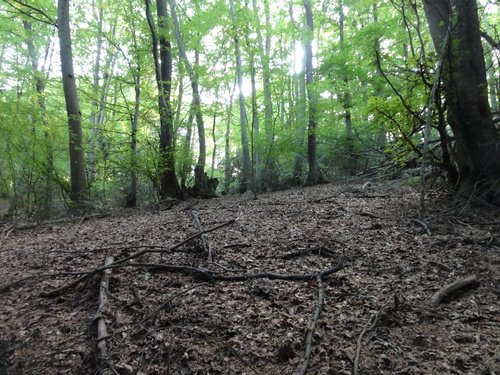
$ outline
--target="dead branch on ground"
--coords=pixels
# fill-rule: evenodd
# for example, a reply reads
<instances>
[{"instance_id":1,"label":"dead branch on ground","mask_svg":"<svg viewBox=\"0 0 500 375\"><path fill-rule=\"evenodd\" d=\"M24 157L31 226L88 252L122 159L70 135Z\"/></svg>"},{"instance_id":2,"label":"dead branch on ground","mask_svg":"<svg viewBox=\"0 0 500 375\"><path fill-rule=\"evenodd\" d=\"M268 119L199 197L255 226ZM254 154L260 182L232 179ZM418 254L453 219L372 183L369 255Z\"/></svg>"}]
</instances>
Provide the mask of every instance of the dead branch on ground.
<instances>
[{"instance_id":1,"label":"dead branch on ground","mask_svg":"<svg viewBox=\"0 0 500 375\"><path fill-rule=\"evenodd\" d=\"M157 314L158 312L159 311L163 309L173 300L188 293L190 291L199 287L204 286L210 286L210 284L206 283L201 283L192 286L180 292L173 295L168 298L163 302L153 311L138 323L131 328L127 330L126 331L131 331L132 330L138 327L143 324ZM120 332L126 332L122 331Z\"/></svg>"},{"instance_id":2,"label":"dead branch on ground","mask_svg":"<svg viewBox=\"0 0 500 375\"><path fill-rule=\"evenodd\" d=\"M207 261L211 262L212 260L213 262L212 253L210 247L208 243L208 240L204 233L200 237L203 249L207 257ZM200 232L203 232L203 229L201 223L198 218L196 212L193 210L189 210L189 212L194 221L196 225L196 226Z\"/></svg>"},{"instance_id":3,"label":"dead branch on ground","mask_svg":"<svg viewBox=\"0 0 500 375\"><path fill-rule=\"evenodd\" d=\"M104 318L104 314L107 308L107 297L109 285L109 279L112 268L104 269L102 276L99 289L98 308L96 313L93 318L97 320L97 341L98 358L100 367L104 368L108 359L108 355L106 343L107 333L106 327L106 323ZM105 266L109 265L113 263L114 259L113 257L107 257L105 261Z\"/></svg>"},{"instance_id":4,"label":"dead branch on ground","mask_svg":"<svg viewBox=\"0 0 500 375\"><path fill-rule=\"evenodd\" d=\"M325 270L319 273L307 274L281 274L269 272L254 273L249 273L241 275L222 275L218 272L185 265L180 265L153 263L126 263L124 264L115 262L106 266L100 267L92 271L81 272L86 274L72 283L49 292L44 292L40 294L43 297L54 297L62 295L66 291L75 287L81 282L95 274L111 268L132 267L138 267L151 268L157 270L166 270L174 272L179 272L197 276L202 279L210 282L217 281L242 281L261 278L265 278L273 280L304 281L313 280L317 277L323 278L341 270L344 266L344 259L340 257L336 266ZM237 272L241 272L239 269ZM71 274L77 274L76 272Z\"/></svg>"},{"instance_id":5,"label":"dead branch on ground","mask_svg":"<svg viewBox=\"0 0 500 375\"><path fill-rule=\"evenodd\" d=\"M340 257L337 265L333 267L323 271L319 273L309 274L280 274L268 272L264 272L255 274L250 273L241 275L231 275L227 276L219 275L213 275L213 280L220 281L243 281L251 279L263 278L267 278L271 280L293 280L298 281L302 280L306 281L309 280L313 280L317 277L323 278L328 276L343 269L344 265L344 261L342 257Z\"/></svg>"},{"instance_id":6,"label":"dead branch on ground","mask_svg":"<svg viewBox=\"0 0 500 375\"><path fill-rule=\"evenodd\" d=\"M307 371L309 361L311 354L311 349L312 345L313 335L315 331L318 318L322 309L324 295L322 281L321 277L317 274L316 280L318 287L318 297L316 306L314 314L311 320L307 335L306 342L306 348L304 357L301 368L298 375L305 375Z\"/></svg>"},{"instance_id":7,"label":"dead branch on ground","mask_svg":"<svg viewBox=\"0 0 500 375\"><path fill-rule=\"evenodd\" d=\"M354 360L353 375L359 375L359 362L362 344L362 340L364 336L368 330L373 330L378 323L384 311L387 307L391 300L397 298L393 295L391 295L378 311L369 321L365 326L359 336L357 340L356 347L356 354Z\"/></svg>"},{"instance_id":8,"label":"dead branch on ground","mask_svg":"<svg viewBox=\"0 0 500 375\"><path fill-rule=\"evenodd\" d=\"M477 275L471 275L471 276L458 280L444 287L435 293L432 297L430 303L432 306L436 306L440 303L442 299L450 294L455 291L460 289L474 284L478 282Z\"/></svg>"},{"instance_id":9,"label":"dead branch on ground","mask_svg":"<svg viewBox=\"0 0 500 375\"><path fill-rule=\"evenodd\" d=\"M87 271L75 273L71 273L72 275L79 274L86 274L70 284L51 291L41 293L41 297L56 297L61 295L68 290L73 288L93 275L106 269L120 267L127 261L148 253L153 253L170 252L197 238L202 235L216 230L236 222L237 218L221 224L215 227L204 230L191 236L170 248L164 249L147 248L122 259L119 259L109 265L95 269L91 271ZM6 287L10 287L20 282L16 282L0 288L0 292L4 290ZM173 268L187 268L179 266L172 266ZM40 277L44 277L42 274Z\"/></svg>"}]
</instances>

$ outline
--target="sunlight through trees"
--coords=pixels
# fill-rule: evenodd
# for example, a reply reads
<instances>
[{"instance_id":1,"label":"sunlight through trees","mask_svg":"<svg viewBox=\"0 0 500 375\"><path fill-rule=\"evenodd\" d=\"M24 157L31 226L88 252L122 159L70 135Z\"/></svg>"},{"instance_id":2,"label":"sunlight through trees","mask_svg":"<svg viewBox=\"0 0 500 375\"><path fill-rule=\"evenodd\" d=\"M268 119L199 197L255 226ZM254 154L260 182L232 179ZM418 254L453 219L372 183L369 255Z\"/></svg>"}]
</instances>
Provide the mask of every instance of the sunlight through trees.
<instances>
[{"instance_id":1,"label":"sunlight through trees","mask_svg":"<svg viewBox=\"0 0 500 375\"><path fill-rule=\"evenodd\" d=\"M498 5L488 2L390 0L378 1L310 1L270 2L266 0L132 1L86 0L70 2L6 0L0 3L0 191L2 199L10 201L10 215L41 217L64 212L79 202L90 207L136 206L152 202L244 192L254 193L326 181L349 181L356 178L401 178L406 172L418 183L417 171L423 152L423 134L431 89L445 26L452 39L435 97L429 143L429 175L447 182L464 200L479 197L491 203L499 203L498 135L495 127L500 89L498 24L500 15Z\"/></svg>"}]
</instances>

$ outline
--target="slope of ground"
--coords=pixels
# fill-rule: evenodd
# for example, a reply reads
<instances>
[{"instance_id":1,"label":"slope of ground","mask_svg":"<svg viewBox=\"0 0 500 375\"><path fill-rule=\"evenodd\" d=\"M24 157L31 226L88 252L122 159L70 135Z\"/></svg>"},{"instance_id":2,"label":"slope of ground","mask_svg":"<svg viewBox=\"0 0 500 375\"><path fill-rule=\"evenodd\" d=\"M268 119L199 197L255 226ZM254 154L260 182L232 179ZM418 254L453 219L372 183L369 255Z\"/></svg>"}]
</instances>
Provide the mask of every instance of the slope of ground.
<instances>
[{"instance_id":1,"label":"slope of ground","mask_svg":"<svg viewBox=\"0 0 500 375\"><path fill-rule=\"evenodd\" d=\"M499 302L500 224L499 211L453 206L444 194L433 192L427 199L428 227L413 220L417 217L418 190L412 187L395 185L349 186L331 184L259 195L255 201L252 196L224 197L210 200L183 202L167 211L136 210L25 227L4 222L0 234L0 375L74 374L303 374L307 357L307 374L500 374L500 307ZM478 281L461 288L432 306L431 297L444 286L475 274ZM116 263L110 268L109 283L100 287L104 272L91 272L103 266L106 258L113 256ZM342 258L345 266L319 281L315 274L337 267ZM105 340L97 340L97 325L106 326ZM217 228L198 238L197 216L204 231ZM106 305L97 314L100 292ZM277 278L261 277L264 273L277 274Z\"/></svg>"}]
</instances>

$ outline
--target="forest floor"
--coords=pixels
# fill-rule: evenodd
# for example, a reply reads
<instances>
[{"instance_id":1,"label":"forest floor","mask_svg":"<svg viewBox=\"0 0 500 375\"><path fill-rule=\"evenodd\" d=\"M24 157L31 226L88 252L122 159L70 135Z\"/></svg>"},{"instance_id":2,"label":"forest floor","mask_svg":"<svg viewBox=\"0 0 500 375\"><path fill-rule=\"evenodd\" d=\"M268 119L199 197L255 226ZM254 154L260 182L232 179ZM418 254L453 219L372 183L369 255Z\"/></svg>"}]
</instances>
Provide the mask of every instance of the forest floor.
<instances>
[{"instance_id":1,"label":"forest floor","mask_svg":"<svg viewBox=\"0 0 500 375\"><path fill-rule=\"evenodd\" d=\"M138 209L29 225L3 221L0 225L0 375L79 374L303 374L341 374L500 374L500 210L455 205L445 193L432 191L427 199L428 226L417 223L419 188L383 183L369 186L332 184L262 194L256 200L250 195L224 197L208 200L181 202L168 210ZM441 300L430 301L441 288L466 278L465 284ZM109 256L116 262L104 273L102 267ZM195 217L206 232L200 237Z\"/></svg>"}]
</instances>

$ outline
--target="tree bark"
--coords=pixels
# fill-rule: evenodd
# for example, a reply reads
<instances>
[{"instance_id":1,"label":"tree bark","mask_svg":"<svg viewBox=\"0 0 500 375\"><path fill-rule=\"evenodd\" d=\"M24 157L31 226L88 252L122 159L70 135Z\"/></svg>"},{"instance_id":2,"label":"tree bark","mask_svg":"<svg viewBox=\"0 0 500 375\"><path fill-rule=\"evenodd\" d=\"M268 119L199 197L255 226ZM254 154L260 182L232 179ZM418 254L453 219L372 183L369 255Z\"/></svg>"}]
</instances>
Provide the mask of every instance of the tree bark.
<instances>
[{"instance_id":1,"label":"tree bark","mask_svg":"<svg viewBox=\"0 0 500 375\"><path fill-rule=\"evenodd\" d=\"M276 157L272 149L274 141L273 132L273 104L271 90L271 71L270 67L271 53L271 38L272 28L270 20L270 8L268 0L263 1L265 20L264 28L265 32L265 39L262 35L261 22L259 15L259 7L256 0L252 0L252 4L257 26L257 37L259 48L259 52L262 64L262 75L264 106L264 130L266 141L266 146L268 150L263 161L262 180L263 184L268 186L276 184Z\"/></svg>"},{"instance_id":2,"label":"tree bark","mask_svg":"<svg viewBox=\"0 0 500 375\"><path fill-rule=\"evenodd\" d=\"M239 39L237 35L236 14L233 2L233 0L229 0L231 14L233 25L234 39L236 63L238 88L239 90L240 125L241 131L242 151L243 155L242 159L243 167L243 172L240 183L240 193L243 193L250 189L251 181L251 166L247 130L248 120L245 105L245 97L243 91L243 77L241 57L240 44Z\"/></svg>"},{"instance_id":3,"label":"tree bark","mask_svg":"<svg viewBox=\"0 0 500 375\"><path fill-rule=\"evenodd\" d=\"M72 49L71 34L69 22L69 0L58 0L58 31L60 46L61 69L63 80L63 86L66 105L66 109L68 118L69 135L70 170L71 186L70 199L76 207L81 208L84 204L84 200L86 196L86 180L81 117L77 89L73 67Z\"/></svg>"},{"instance_id":4,"label":"tree bark","mask_svg":"<svg viewBox=\"0 0 500 375\"><path fill-rule=\"evenodd\" d=\"M152 35L153 48L152 46L156 78L158 89L158 102L160 117L160 139L159 162L160 197L162 200L172 198L177 198L182 199L184 197L177 179L175 165L173 118L170 101L172 74L172 67L171 44L168 38L168 12L166 4L166 0L156 0L158 23L161 32L158 37L155 29L150 10L149 0L145 0L146 4L146 14ZM158 57L158 44L160 50L160 54Z\"/></svg>"},{"instance_id":5,"label":"tree bark","mask_svg":"<svg viewBox=\"0 0 500 375\"><path fill-rule=\"evenodd\" d=\"M424 9L436 51L440 51L447 34L450 29L450 41L444 66L442 78L444 93L448 105L447 120L455 138L455 144L453 156L458 172L457 190L460 197L468 199L480 196L490 203L500 203L500 196L497 185L500 175L499 138L494 125L488 101L486 70L481 40L477 6L476 1L466 0L423 0Z\"/></svg>"},{"instance_id":6,"label":"tree bark","mask_svg":"<svg viewBox=\"0 0 500 375\"><path fill-rule=\"evenodd\" d=\"M205 171L206 159L206 145L205 128L202 111L201 110L201 101L198 77L188 59L183 40L180 31L179 23L175 7L175 3L173 0L169 0L170 7L172 16L177 43L180 55L184 63L190 79L193 95L193 99L192 108L194 112L196 120L198 132L199 150L198 160L194 170L195 174L195 183L192 191L203 198L209 198L217 196L209 184L209 178Z\"/></svg>"},{"instance_id":7,"label":"tree bark","mask_svg":"<svg viewBox=\"0 0 500 375\"><path fill-rule=\"evenodd\" d=\"M307 185L316 185L320 180L320 176L318 159L317 154L317 121L316 117L318 100L317 95L313 86L314 81L313 72L313 59L312 44L314 29L313 17L311 4L309 0L304 0L303 2L306 15L307 28L307 32L305 44L306 76L306 82L309 114L308 129L308 162L309 168L307 180Z\"/></svg>"},{"instance_id":8,"label":"tree bark","mask_svg":"<svg viewBox=\"0 0 500 375\"><path fill-rule=\"evenodd\" d=\"M352 124L351 113L351 97L349 89L349 78L347 72L347 62L345 59L345 39L344 34L345 28L344 1L340 0L338 8L339 10L339 32L340 52L343 59L342 76L345 86L341 101L345 111L344 116L345 120L346 138L348 157L346 165L346 171L351 174L354 173L356 165L354 157L354 141Z\"/></svg>"}]
</instances>

